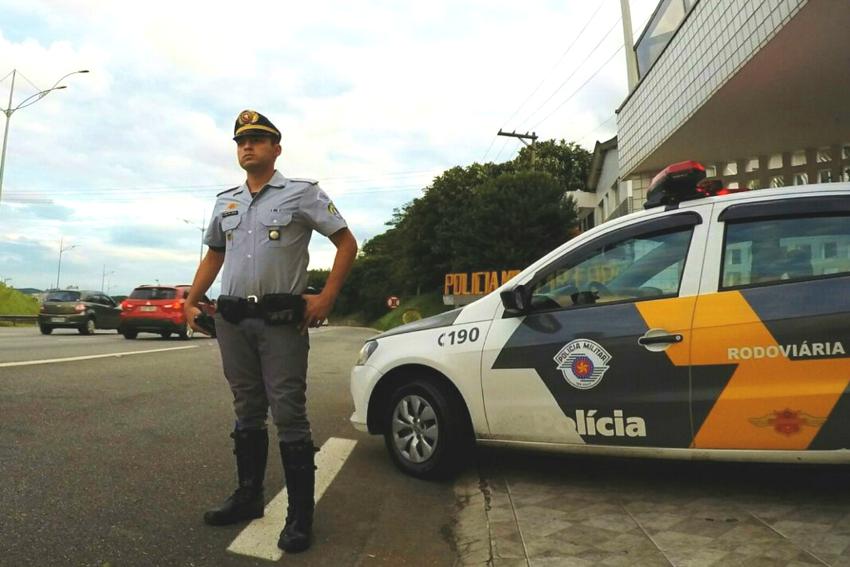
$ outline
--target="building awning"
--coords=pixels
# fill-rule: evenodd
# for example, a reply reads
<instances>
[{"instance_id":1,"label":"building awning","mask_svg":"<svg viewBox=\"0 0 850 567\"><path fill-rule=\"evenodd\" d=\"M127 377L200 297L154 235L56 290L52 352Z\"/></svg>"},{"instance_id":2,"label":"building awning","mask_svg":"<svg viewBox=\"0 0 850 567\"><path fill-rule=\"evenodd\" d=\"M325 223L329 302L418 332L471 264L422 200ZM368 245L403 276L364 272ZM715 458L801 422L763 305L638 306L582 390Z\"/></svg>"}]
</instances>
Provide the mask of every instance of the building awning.
<instances>
[{"instance_id":1,"label":"building awning","mask_svg":"<svg viewBox=\"0 0 850 567\"><path fill-rule=\"evenodd\" d=\"M819 0L809 2L759 51L678 129L657 148L628 171L627 175L657 171L671 163L691 159L712 163L850 142L850 71L850 7L845 0ZM716 41L723 41L723 30L717 30Z\"/></svg>"}]
</instances>

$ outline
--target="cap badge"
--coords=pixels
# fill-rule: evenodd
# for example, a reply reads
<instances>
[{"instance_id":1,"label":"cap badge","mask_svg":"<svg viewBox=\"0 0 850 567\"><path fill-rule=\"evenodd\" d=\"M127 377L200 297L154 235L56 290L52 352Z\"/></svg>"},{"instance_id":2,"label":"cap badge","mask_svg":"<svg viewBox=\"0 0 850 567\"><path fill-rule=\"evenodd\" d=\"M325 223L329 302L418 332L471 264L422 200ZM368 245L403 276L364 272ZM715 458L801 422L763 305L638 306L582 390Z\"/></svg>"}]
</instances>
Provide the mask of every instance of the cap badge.
<instances>
[{"instance_id":1,"label":"cap badge","mask_svg":"<svg viewBox=\"0 0 850 567\"><path fill-rule=\"evenodd\" d=\"M259 115L256 111L246 110L239 115L239 125L253 124L257 123L259 119Z\"/></svg>"}]
</instances>

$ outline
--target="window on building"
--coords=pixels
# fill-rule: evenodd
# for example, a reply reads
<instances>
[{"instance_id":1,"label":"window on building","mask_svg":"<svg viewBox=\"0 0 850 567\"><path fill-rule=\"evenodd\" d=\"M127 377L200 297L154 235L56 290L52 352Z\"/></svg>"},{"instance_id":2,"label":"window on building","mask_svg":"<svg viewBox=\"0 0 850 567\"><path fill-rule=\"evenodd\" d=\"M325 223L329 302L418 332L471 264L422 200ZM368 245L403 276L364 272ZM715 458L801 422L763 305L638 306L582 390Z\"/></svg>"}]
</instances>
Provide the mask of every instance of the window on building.
<instances>
[{"instance_id":1,"label":"window on building","mask_svg":"<svg viewBox=\"0 0 850 567\"><path fill-rule=\"evenodd\" d=\"M801 166L806 165L807 161L806 159L806 155L805 151L799 150L801 151L796 151L792 153L791 158L791 163L792 167Z\"/></svg>"},{"instance_id":2,"label":"window on building","mask_svg":"<svg viewBox=\"0 0 850 567\"><path fill-rule=\"evenodd\" d=\"M657 8L653 18L648 24L635 47L639 74L641 78L648 72L652 65L664 50L684 19L689 8L683 0L662 0Z\"/></svg>"},{"instance_id":3,"label":"window on building","mask_svg":"<svg viewBox=\"0 0 850 567\"><path fill-rule=\"evenodd\" d=\"M817 163L828 163L832 161L832 152L830 148L822 148L817 151Z\"/></svg>"},{"instance_id":4,"label":"window on building","mask_svg":"<svg viewBox=\"0 0 850 567\"><path fill-rule=\"evenodd\" d=\"M850 160L850 145L844 145L842 149L842 155L844 160Z\"/></svg>"},{"instance_id":5,"label":"window on building","mask_svg":"<svg viewBox=\"0 0 850 567\"><path fill-rule=\"evenodd\" d=\"M770 187L772 188L781 187L785 187L784 176L780 175L770 177Z\"/></svg>"},{"instance_id":6,"label":"window on building","mask_svg":"<svg viewBox=\"0 0 850 567\"><path fill-rule=\"evenodd\" d=\"M841 176L841 181L846 182L850 181L850 166L843 168Z\"/></svg>"},{"instance_id":7,"label":"window on building","mask_svg":"<svg viewBox=\"0 0 850 567\"><path fill-rule=\"evenodd\" d=\"M728 252L730 252L730 265L741 265L741 249L732 249Z\"/></svg>"},{"instance_id":8,"label":"window on building","mask_svg":"<svg viewBox=\"0 0 850 567\"><path fill-rule=\"evenodd\" d=\"M745 168L745 172L749 173L758 171L760 166L759 165L759 158L750 158L747 162Z\"/></svg>"},{"instance_id":9,"label":"window on building","mask_svg":"<svg viewBox=\"0 0 850 567\"><path fill-rule=\"evenodd\" d=\"M760 181L757 179L752 179L748 181L747 182L747 187L749 190L753 190L760 189Z\"/></svg>"},{"instance_id":10,"label":"window on building","mask_svg":"<svg viewBox=\"0 0 850 567\"><path fill-rule=\"evenodd\" d=\"M823 256L825 259L837 257L838 253L838 243L834 241L829 242L825 242L823 248Z\"/></svg>"},{"instance_id":11,"label":"window on building","mask_svg":"<svg viewBox=\"0 0 850 567\"><path fill-rule=\"evenodd\" d=\"M769 157L768 164L768 169L780 169L783 167L783 163L782 154L773 154Z\"/></svg>"},{"instance_id":12,"label":"window on building","mask_svg":"<svg viewBox=\"0 0 850 567\"><path fill-rule=\"evenodd\" d=\"M716 177L717 175L717 167L714 165L707 165L706 168L706 176L710 178L711 177Z\"/></svg>"},{"instance_id":13,"label":"window on building","mask_svg":"<svg viewBox=\"0 0 850 567\"><path fill-rule=\"evenodd\" d=\"M731 161L733 162L726 162L723 168L723 176L737 175L738 169L737 162Z\"/></svg>"},{"instance_id":14,"label":"window on building","mask_svg":"<svg viewBox=\"0 0 850 567\"><path fill-rule=\"evenodd\" d=\"M818 171L818 183L829 183L833 181L832 169L824 169Z\"/></svg>"},{"instance_id":15,"label":"window on building","mask_svg":"<svg viewBox=\"0 0 850 567\"><path fill-rule=\"evenodd\" d=\"M794 174L794 185L803 185L808 184L808 174L804 172Z\"/></svg>"}]
</instances>

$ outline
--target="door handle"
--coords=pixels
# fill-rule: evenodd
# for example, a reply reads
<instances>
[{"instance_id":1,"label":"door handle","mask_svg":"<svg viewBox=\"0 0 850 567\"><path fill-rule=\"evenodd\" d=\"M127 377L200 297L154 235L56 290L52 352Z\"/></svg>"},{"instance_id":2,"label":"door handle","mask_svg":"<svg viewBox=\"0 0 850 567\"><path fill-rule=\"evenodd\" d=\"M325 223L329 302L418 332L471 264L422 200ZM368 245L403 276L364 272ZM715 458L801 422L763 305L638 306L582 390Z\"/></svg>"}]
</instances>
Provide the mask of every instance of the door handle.
<instances>
[{"instance_id":1,"label":"door handle","mask_svg":"<svg viewBox=\"0 0 850 567\"><path fill-rule=\"evenodd\" d=\"M673 344L682 342L683 338L682 334L669 334L665 335L643 336L638 339L638 343L645 346L663 344Z\"/></svg>"}]
</instances>

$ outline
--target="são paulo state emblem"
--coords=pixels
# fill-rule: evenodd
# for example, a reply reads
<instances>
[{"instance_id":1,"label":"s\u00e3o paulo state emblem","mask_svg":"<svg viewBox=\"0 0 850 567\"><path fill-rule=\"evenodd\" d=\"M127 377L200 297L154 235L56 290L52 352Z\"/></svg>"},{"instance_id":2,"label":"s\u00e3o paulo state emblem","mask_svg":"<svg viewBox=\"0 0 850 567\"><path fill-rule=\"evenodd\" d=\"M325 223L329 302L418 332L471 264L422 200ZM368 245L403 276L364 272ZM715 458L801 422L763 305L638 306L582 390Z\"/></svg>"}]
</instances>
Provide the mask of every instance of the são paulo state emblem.
<instances>
[{"instance_id":1,"label":"s\u00e3o paulo state emblem","mask_svg":"<svg viewBox=\"0 0 850 567\"><path fill-rule=\"evenodd\" d=\"M609 367L608 363L612 357L603 347L594 341L587 339L577 339L565 345L554 357L554 361L568 383L577 389L586 390L595 387L602 379Z\"/></svg>"}]
</instances>

